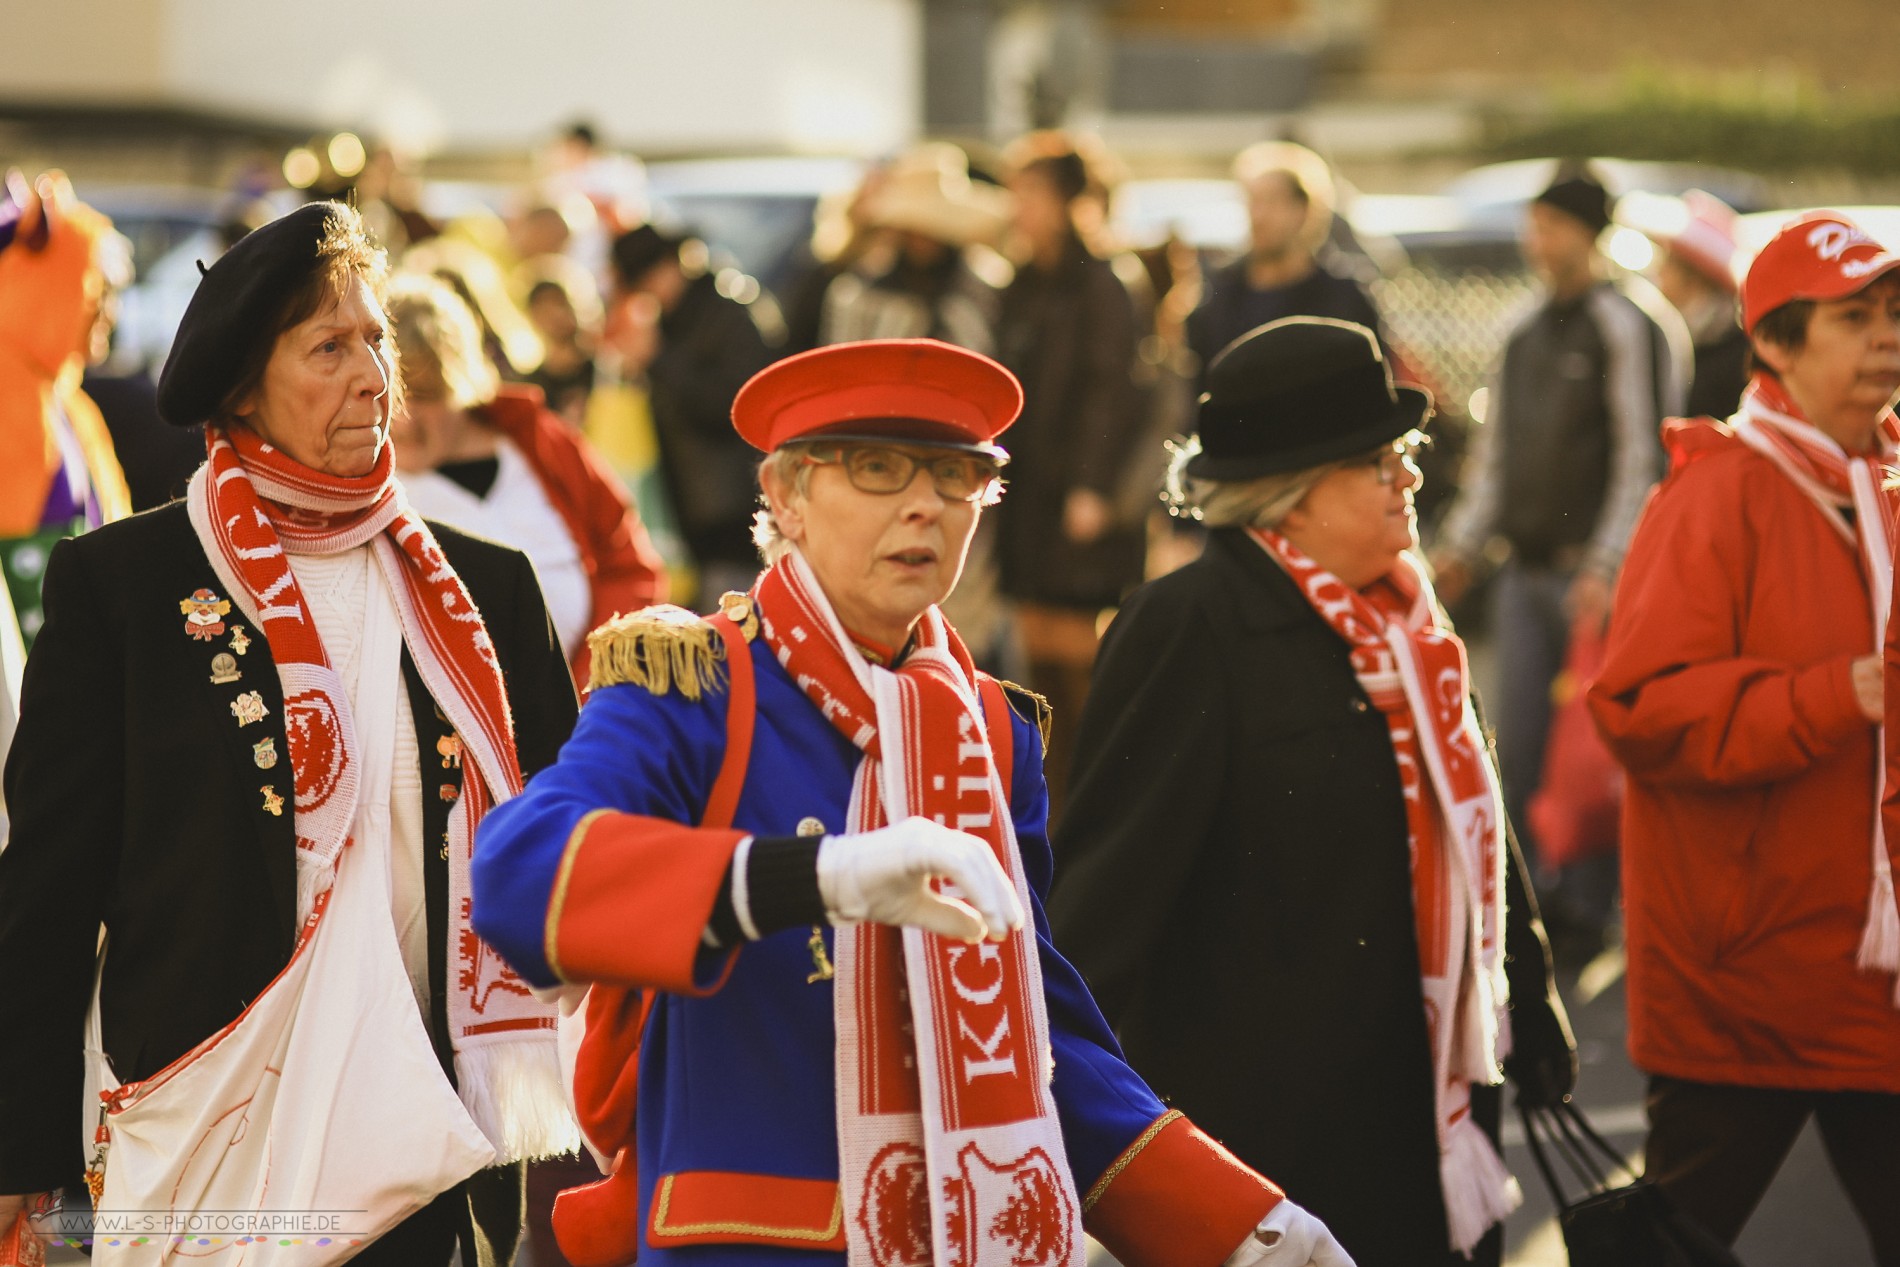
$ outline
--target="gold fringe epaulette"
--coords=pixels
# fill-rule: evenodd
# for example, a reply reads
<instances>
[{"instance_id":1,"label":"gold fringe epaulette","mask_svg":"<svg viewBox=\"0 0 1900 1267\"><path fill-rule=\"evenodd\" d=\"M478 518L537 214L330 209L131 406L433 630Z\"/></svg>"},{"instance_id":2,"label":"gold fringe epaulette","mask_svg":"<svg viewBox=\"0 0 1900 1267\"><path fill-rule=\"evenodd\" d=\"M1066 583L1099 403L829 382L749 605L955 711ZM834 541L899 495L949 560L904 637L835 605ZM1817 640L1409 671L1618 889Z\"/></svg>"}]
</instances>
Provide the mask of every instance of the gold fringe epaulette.
<instances>
[{"instance_id":1,"label":"gold fringe epaulette","mask_svg":"<svg viewBox=\"0 0 1900 1267\"><path fill-rule=\"evenodd\" d=\"M1024 720L1033 720L1040 734L1043 756L1047 756L1053 720L1053 707L1046 697L1019 684L999 678L997 683L1004 688L1006 698L1019 697L1029 704L1034 711L1033 719L1025 715ZM1010 705L1015 708L1014 698Z\"/></svg>"},{"instance_id":2,"label":"gold fringe epaulette","mask_svg":"<svg viewBox=\"0 0 1900 1267\"><path fill-rule=\"evenodd\" d=\"M673 605L657 605L610 619L587 637L591 656L587 690L623 683L635 684L654 694L666 694L676 689L689 700L698 700L707 688L724 680L720 665L727 655L724 641L712 625L695 613ZM721 612L735 622L748 643L758 637L759 620L748 596L734 591L721 597Z\"/></svg>"},{"instance_id":3,"label":"gold fringe epaulette","mask_svg":"<svg viewBox=\"0 0 1900 1267\"><path fill-rule=\"evenodd\" d=\"M587 690L629 682L657 695L677 690L688 699L698 700L707 688L722 679L718 666L726 652L717 631L697 614L676 606L660 605L612 618L588 635L591 658Z\"/></svg>"}]
</instances>

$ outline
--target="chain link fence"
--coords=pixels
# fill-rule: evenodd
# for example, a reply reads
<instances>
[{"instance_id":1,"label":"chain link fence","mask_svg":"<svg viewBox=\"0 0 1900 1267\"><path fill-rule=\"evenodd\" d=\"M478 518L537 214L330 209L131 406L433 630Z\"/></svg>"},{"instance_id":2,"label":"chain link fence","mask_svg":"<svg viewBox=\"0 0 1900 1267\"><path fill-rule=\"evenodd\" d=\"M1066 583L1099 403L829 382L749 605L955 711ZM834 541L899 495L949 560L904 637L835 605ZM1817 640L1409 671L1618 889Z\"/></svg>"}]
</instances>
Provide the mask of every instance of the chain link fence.
<instances>
[{"instance_id":1,"label":"chain link fence","mask_svg":"<svg viewBox=\"0 0 1900 1267\"><path fill-rule=\"evenodd\" d=\"M1439 415L1431 430L1436 442L1423 461L1425 480L1418 497L1421 519L1428 535L1457 490L1466 436L1474 410L1482 417L1482 396L1508 333L1537 301L1533 276L1521 269L1497 269L1464 265L1452 267L1421 260L1372 281L1370 287L1392 343L1411 370L1435 393Z\"/></svg>"}]
</instances>

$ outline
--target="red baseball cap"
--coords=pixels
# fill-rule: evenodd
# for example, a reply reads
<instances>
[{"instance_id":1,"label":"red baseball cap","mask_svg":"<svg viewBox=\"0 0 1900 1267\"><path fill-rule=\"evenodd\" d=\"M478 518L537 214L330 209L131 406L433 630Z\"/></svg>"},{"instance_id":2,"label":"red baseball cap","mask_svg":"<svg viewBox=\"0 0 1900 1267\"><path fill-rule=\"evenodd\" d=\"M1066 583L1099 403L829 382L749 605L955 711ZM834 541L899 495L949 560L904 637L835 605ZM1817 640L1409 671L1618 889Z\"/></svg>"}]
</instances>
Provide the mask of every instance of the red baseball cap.
<instances>
[{"instance_id":1,"label":"red baseball cap","mask_svg":"<svg viewBox=\"0 0 1900 1267\"><path fill-rule=\"evenodd\" d=\"M1770 312L1793 300L1833 301L1853 295L1890 270L1900 266L1900 255L1888 250L1840 212L1817 211L1799 217L1782 228L1755 257L1742 284L1743 327L1750 332Z\"/></svg>"},{"instance_id":2,"label":"red baseball cap","mask_svg":"<svg viewBox=\"0 0 1900 1267\"><path fill-rule=\"evenodd\" d=\"M886 339L837 344L808 351L777 362L752 377L739 392L731 409L735 428L751 446L768 453L788 443L822 439L881 439L1006 456L992 441L1015 421L1024 403L1020 382L1005 367L980 354L933 339Z\"/></svg>"}]
</instances>

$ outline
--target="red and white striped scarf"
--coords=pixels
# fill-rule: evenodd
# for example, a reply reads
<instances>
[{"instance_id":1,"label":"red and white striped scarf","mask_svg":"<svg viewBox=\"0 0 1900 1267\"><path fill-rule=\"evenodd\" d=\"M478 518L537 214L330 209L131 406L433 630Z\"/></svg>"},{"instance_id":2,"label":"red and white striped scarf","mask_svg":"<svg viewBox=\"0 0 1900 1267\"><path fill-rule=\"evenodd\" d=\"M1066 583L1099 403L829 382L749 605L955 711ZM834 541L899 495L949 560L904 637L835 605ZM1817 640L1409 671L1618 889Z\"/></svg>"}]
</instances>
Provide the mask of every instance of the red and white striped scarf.
<instances>
[{"instance_id":1,"label":"red and white striped scarf","mask_svg":"<svg viewBox=\"0 0 1900 1267\"><path fill-rule=\"evenodd\" d=\"M1900 447L1900 425L1890 408L1877 420L1875 453L1852 455L1805 419L1799 406L1776 379L1759 373L1752 380L1730 425L1739 439L1763 455L1815 504L1833 529L1856 550L1868 587L1873 651L1884 649L1893 587L1894 521L1897 500L1885 488ZM1876 776L1873 791L1870 898L1855 962L1865 971L1900 973L1900 915L1882 819L1882 781ZM1876 771L1885 770L1884 727L1876 728ZM1896 982L1896 1005L1900 1005L1900 982Z\"/></svg>"},{"instance_id":2,"label":"red and white striped scarf","mask_svg":"<svg viewBox=\"0 0 1900 1267\"><path fill-rule=\"evenodd\" d=\"M1364 591L1353 590L1272 530L1249 529L1251 537L1286 571L1321 618L1348 644L1355 675L1388 724L1407 814L1416 925L1425 1013L1434 1061L1443 1190L1452 1247L1467 1255L1489 1228L1521 1204L1521 1193L1490 1140L1470 1117L1470 1086L1501 1083L1501 1062L1509 1047L1504 949L1506 839L1501 794L1470 699L1469 671L1463 642L1437 622L1434 595L1420 565L1407 553L1396 570Z\"/></svg>"},{"instance_id":3,"label":"red and white striped scarf","mask_svg":"<svg viewBox=\"0 0 1900 1267\"><path fill-rule=\"evenodd\" d=\"M554 1006L545 1004L471 928L469 868L476 825L491 806L518 794L522 786L507 695L492 643L479 612L424 521L406 505L387 445L371 473L354 479L327 475L304 466L245 429L208 426L208 462L194 474L187 495L189 517L214 570L242 611L265 633L282 687L285 729L294 781L299 924L305 928L317 897L332 886L339 856L354 832L360 777L353 711L286 556L335 554L368 545L396 605L404 641L430 693L462 739L465 771L458 813L451 813L448 847L447 1008L461 1098L504 1160L569 1151L576 1140L560 1086Z\"/></svg>"},{"instance_id":4,"label":"red and white striped scarf","mask_svg":"<svg viewBox=\"0 0 1900 1267\"><path fill-rule=\"evenodd\" d=\"M1048 1019L1033 929L972 946L909 928L864 923L838 931L834 1004L839 1148L849 1261L855 1267L1081 1267L1086 1255L1079 1205L1054 1105ZM981 717L976 675L966 648L935 606L925 613L908 656L895 671L873 665L855 648L803 557L795 549L762 575L755 591L765 639L808 697L863 753L854 781L847 830L857 834L918 814L986 839L1015 885L1025 911L1031 903L1010 811Z\"/></svg>"}]
</instances>

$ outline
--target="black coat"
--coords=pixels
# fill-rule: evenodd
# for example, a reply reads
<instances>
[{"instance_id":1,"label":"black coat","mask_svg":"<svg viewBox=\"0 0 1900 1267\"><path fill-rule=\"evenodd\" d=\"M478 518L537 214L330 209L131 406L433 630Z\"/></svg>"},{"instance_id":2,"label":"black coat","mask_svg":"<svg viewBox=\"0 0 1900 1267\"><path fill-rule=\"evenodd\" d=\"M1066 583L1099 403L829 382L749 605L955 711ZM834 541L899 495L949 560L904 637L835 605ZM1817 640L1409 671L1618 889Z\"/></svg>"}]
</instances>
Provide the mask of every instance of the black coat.
<instances>
[{"instance_id":1,"label":"black coat","mask_svg":"<svg viewBox=\"0 0 1900 1267\"><path fill-rule=\"evenodd\" d=\"M660 461L681 534L697 561L756 567L757 555L750 528L758 503L757 471L759 456L736 432L731 422L731 404L746 381L774 359L748 306L720 292L715 274L706 273L690 281L675 308L661 318L661 345L648 370Z\"/></svg>"},{"instance_id":2,"label":"black coat","mask_svg":"<svg viewBox=\"0 0 1900 1267\"><path fill-rule=\"evenodd\" d=\"M1087 609L1110 606L1140 580L1145 542L1142 522L1119 523L1086 545L1069 539L1063 529L1063 509L1070 491L1085 487L1114 503L1143 434L1144 398L1135 380L1140 325L1134 300L1111 263L1090 254L1074 240L1057 267L1047 271L1025 264L1003 295L997 327L997 356L1023 382L1024 408L1019 420L999 439L1013 457L1005 472L1009 490L997 509L999 581L1005 594L1024 601Z\"/></svg>"},{"instance_id":3,"label":"black coat","mask_svg":"<svg viewBox=\"0 0 1900 1267\"><path fill-rule=\"evenodd\" d=\"M266 638L233 607L224 634L209 643L188 637L178 603L200 587L223 591L180 502L58 544L44 576L46 622L25 670L22 711L4 775L12 841L0 856L0 1070L0 1193L37 1192L75 1180L81 1168L81 1047L100 924L111 934L102 991L105 1048L122 1082L149 1076L233 1019L286 964L296 939L294 801L279 682ZM572 683L528 560L513 550L431 524L443 550L482 612L506 676L523 774L552 763L577 716ZM447 732L405 651L404 668L423 766L425 841L445 836L451 802L431 792L458 774L438 768L436 740ZM447 1055L443 954L447 867L435 849L424 849L437 1052ZM250 636L237 683L213 684L210 665L240 626ZM265 719L240 727L229 705L241 693L254 689L270 711ZM260 769L253 745L273 738L276 764ZM262 788L282 796L284 813L269 814Z\"/></svg>"},{"instance_id":4,"label":"black coat","mask_svg":"<svg viewBox=\"0 0 1900 1267\"><path fill-rule=\"evenodd\" d=\"M1326 1222L1363 1267L1409 1267L1443 1261L1447 1237L1439 1180L1432 1067L1421 995L1405 811L1387 723L1358 686L1345 644L1313 610L1286 574L1239 529L1214 530L1202 559L1135 592L1107 631L1081 727L1068 807L1053 839L1058 871L1048 910L1057 946L1081 969L1136 1069L1167 1099ZM1513 996L1532 1005L1548 996L1548 961L1514 853L1506 928ZM1473 1099L1481 1116L1495 1113L1497 1097Z\"/></svg>"},{"instance_id":5,"label":"black coat","mask_svg":"<svg viewBox=\"0 0 1900 1267\"><path fill-rule=\"evenodd\" d=\"M1384 340L1382 320L1363 287L1357 281L1317 263L1311 273L1291 285L1256 291L1248 281L1249 260L1244 257L1209 274L1203 302L1187 317L1184 336L1197 361L1197 382L1204 385L1206 368L1227 345L1260 325L1291 316L1323 317L1355 322L1371 329Z\"/></svg>"}]
</instances>

